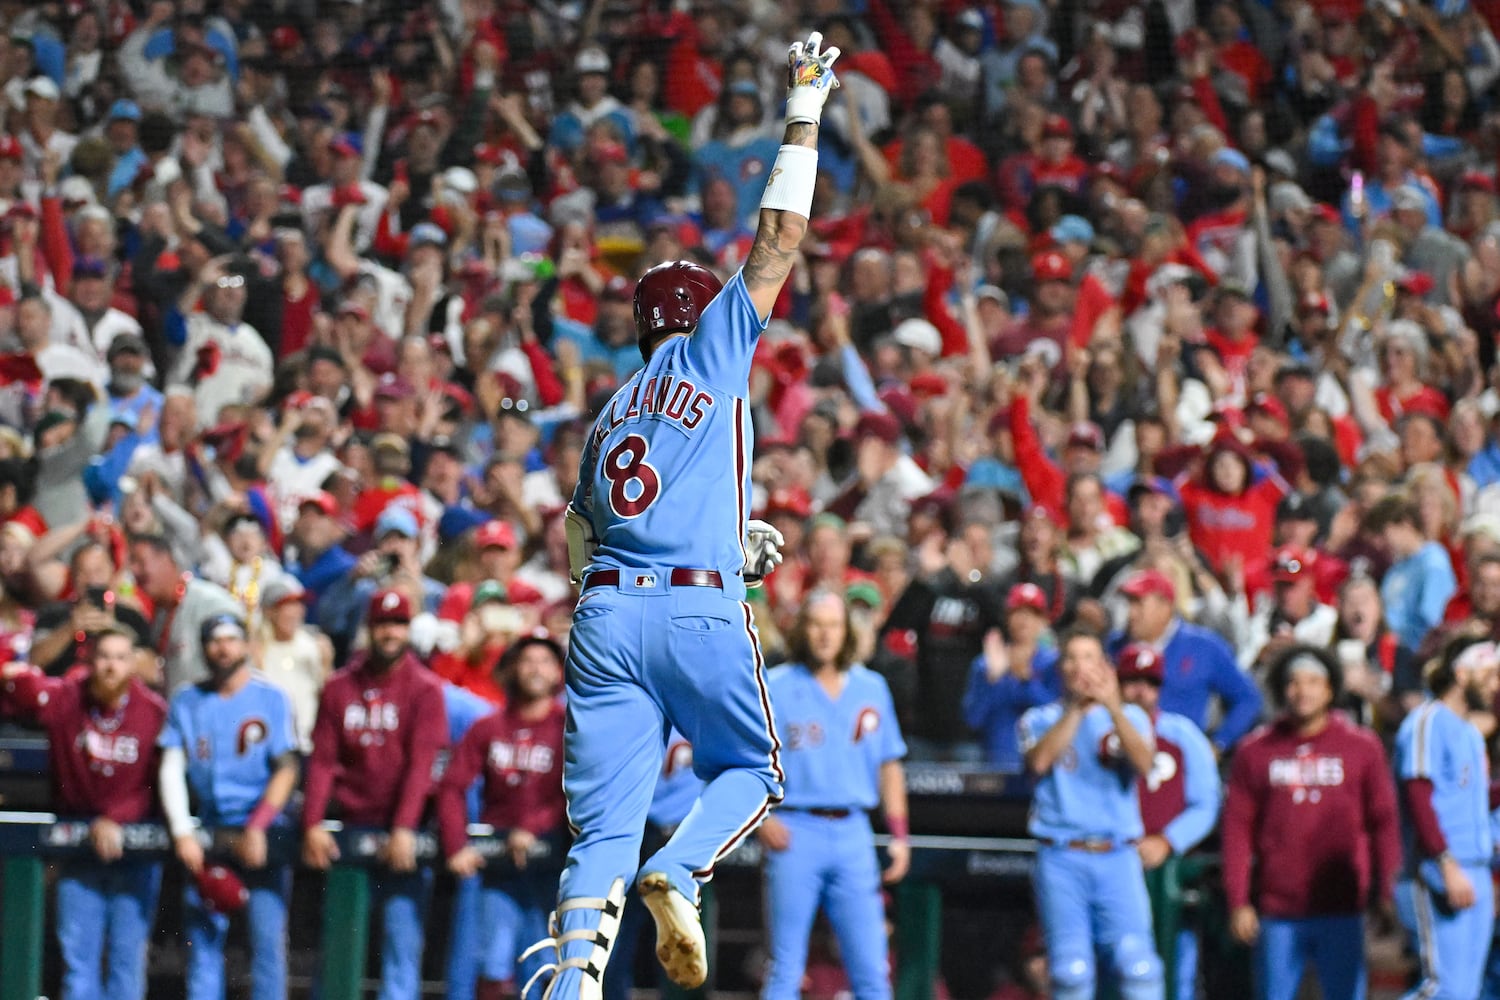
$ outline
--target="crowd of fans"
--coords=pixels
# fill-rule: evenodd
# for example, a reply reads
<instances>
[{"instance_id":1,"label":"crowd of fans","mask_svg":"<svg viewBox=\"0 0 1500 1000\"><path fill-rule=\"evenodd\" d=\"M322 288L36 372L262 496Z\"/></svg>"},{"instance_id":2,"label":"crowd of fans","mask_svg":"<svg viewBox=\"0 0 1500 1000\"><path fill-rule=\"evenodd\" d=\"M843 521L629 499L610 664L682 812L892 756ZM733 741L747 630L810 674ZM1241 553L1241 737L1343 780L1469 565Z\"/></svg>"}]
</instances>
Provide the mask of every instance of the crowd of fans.
<instances>
[{"instance_id":1,"label":"crowd of fans","mask_svg":"<svg viewBox=\"0 0 1500 1000\"><path fill-rule=\"evenodd\" d=\"M804 594L831 587L851 601L863 659L888 677L914 757L1020 768L1014 721L1057 690L1049 672L1055 631L1079 623L1165 652L1163 706L1198 721L1224 755L1263 717L1262 670L1293 642L1335 649L1344 670L1343 708L1387 737L1422 694L1422 666L1455 634L1500 638L1500 103L1500 5L1490 0L1087 0L585 3L52 0L0 9L0 643L56 675L87 659L90 633L118 624L141 638L140 675L166 693L205 676L198 625L226 609L246 615L256 663L290 695L305 748L324 679L363 643L370 595L391 587L411 601L413 647L441 678L499 704L496 664L521 636L566 639L572 603L562 519L592 412L640 362L632 314L633 279L655 262L686 257L730 275L744 259L778 134L786 40L811 22L844 53L820 140L820 175L810 232L758 351L750 389L756 436L753 510L784 532L786 562L754 596L762 642L775 663ZM1173 656L1196 663L1175 682Z\"/></svg>"}]
</instances>

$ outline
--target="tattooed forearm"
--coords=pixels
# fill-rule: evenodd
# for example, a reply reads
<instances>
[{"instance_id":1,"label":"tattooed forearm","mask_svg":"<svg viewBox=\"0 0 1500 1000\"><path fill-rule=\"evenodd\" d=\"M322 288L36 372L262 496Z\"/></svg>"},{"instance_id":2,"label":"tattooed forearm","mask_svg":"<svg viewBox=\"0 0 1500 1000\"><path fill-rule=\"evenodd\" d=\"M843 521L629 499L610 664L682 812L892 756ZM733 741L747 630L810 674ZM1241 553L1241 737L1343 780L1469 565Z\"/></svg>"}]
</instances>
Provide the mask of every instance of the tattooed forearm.
<instances>
[{"instance_id":1,"label":"tattooed forearm","mask_svg":"<svg viewBox=\"0 0 1500 1000\"><path fill-rule=\"evenodd\" d=\"M780 287L789 275L795 259L802 234L806 228L806 221L791 213L763 211L757 234L743 267L743 277L748 290L768 286ZM792 235L783 231L795 225L795 238L787 239Z\"/></svg>"},{"instance_id":2,"label":"tattooed forearm","mask_svg":"<svg viewBox=\"0 0 1500 1000\"><path fill-rule=\"evenodd\" d=\"M784 134L783 144L804 146L816 149L818 144L819 126L815 123L797 122L787 124Z\"/></svg>"}]
</instances>

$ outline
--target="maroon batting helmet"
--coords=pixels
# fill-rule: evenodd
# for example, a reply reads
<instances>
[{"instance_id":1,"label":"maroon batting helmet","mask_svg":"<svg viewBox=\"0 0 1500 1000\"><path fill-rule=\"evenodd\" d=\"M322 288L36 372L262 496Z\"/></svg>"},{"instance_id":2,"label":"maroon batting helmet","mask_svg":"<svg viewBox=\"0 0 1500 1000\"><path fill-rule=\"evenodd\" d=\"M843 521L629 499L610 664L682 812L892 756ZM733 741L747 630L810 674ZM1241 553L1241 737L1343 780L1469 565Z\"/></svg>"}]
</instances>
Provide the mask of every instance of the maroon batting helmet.
<instances>
[{"instance_id":1,"label":"maroon batting helmet","mask_svg":"<svg viewBox=\"0 0 1500 1000\"><path fill-rule=\"evenodd\" d=\"M654 266L643 275L637 284L634 296L634 313L639 343L645 357L659 335L693 330L706 307L724 286L713 272L697 264L686 261L669 261Z\"/></svg>"},{"instance_id":2,"label":"maroon batting helmet","mask_svg":"<svg viewBox=\"0 0 1500 1000\"><path fill-rule=\"evenodd\" d=\"M231 914L237 912L245 906L249 898L248 889L236 873L223 865L214 864L203 868L196 877L197 886L203 902L210 911L223 914Z\"/></svg>"}]
</instances>

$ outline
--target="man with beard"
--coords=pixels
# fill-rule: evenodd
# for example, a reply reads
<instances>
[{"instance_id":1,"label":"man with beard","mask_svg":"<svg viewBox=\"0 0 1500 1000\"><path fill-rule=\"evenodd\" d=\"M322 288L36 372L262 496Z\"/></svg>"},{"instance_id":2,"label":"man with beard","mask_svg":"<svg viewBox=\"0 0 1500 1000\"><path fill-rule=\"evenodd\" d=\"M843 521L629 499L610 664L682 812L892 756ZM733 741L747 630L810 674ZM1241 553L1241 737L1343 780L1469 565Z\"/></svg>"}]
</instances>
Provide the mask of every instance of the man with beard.
<instances>
[{"instance_id":1,"label":"man with beard","mask_svg":"<svg viewBox=\"0 0 1500 1000\"><path fill-rule=\"evenodd\" d=\"M991 349L997 361L1032 353L1032 344L1047 340L1056 348L1055 352L1035 352L1043 356L1052 355L1054 374L1059 373L1067 338L1071 328L1077 292L1073 284L1073 268L1067 257L1057 250L1046 250L1035 255L1030 263L1035 287L1028 316L993 341Z\"/></svg>"},{"instance_id":2,"label":"man with beard","mask_svg":"<svg viewBox=\"0 0 1500 1000\"><path fill-rule=\"evenodd\" d=\"M1226 280L1232 279L1251 290L1257 286L1256 239L1253 229L1246 225L1251 201L1251 166L1247 157L1237 150L1225 146L1209 158L1209 179L1204 199L1206 211L1188 226L1186 234L1189 243L1218 278Z\"/></svg>"},{"instance_id":3,"label":"man with beard","mask_svg":"<svg viewBox=\"0 0 1500 1000\"><path fill-rule=\"evenodd\" d=\"M413 1000L420 996L420 968L423 945L423 914L431 883L431 871L416 866L416 830L429 795L435 760L448 741L447 716L441 684L410 647L411 602L404 593L386 588L373 595L367 615L369 646L330 679L321 696L305 786L303 860L310 867L326 871L340 858L333 834L322 825L332 806L346 827L375 827L388 831L372 880L372 900L382 913L381 975L383 996L396 1000Z\"/></svg>"},{"instance_id":4,"label":"man with beard","mask_svg":"<svg viewBox=\"0 0 1500 1000\"><path fill-rule=\"evenodd\" d=\"M248 912L253 995L260 999L281 1000L286 996L286 929L292 870L288 863L267 866L267 829L279 819L298 779L297 736L288 695L252 669L244 620L224 613L205 620L199 632L209 675L204 682L181 689L174 698L157 746L161 749L160 795L177 857L192 876L201 877L207 863L194 826L242 828L231 849L249 891ZM195 879L184 886L187 996L192 1000L217 1000L225 989L224 952L230 920L206 901ZM196 822L190 804L189 790L198 810Z\"/></svg>"},{"instance_id":5,"label":"man with beard","mask_svg":"<svg viewBox=\"0 0 1500 1000\"><path fill-rule=\"evenodd\" d=\"M160 885L161 865L150 857L124 855L124 825L146 821L154 809L158 756L155 744L168 708L135 674L135 642L128 632L107 627L96 634L91 670L62 679L48 679L23 664L6 665L0 700L8 709L34 720L47 731L51 744L52 807L62 820L83 819L89 822L88 843L94 853L61 863L57 886L56 925L63 966L63 996L139 998L146 992L146 956ZM108 973L101 976L102 959L107 956Z\"/></svg>"},{"instance_id":6,"label":"man with beard","mask_svg":"<svg viewBox=\"0 0 1500 1000\"><path fill-rule=\"evenodd\" d=\"M987 638L998 636L1003 620L1002 593L984 578L961 538L948 541L944 568L926 580L914 580L896 601L882 631L882 642L888 649L909 635L914 642L917 678L912 730L907 739L914 759L980 759L982 751L970 738L961 705L971 663L983 652Z\"/></svg>"},{"instance_id":7,"label":"man with beard","mask_svg":"<svg viewBox=\"0 0 1500 1000\"><path fill-rule=\"evenodd\" d=\"M217 615L238 613L241 609L234 597L218 585L196 577L180 565L169 540L163 534L133 536L129 544L129 568L138 588L151 602L154 612L151 622L151 637L158 656L161 687L170 694L183 686L203 681L209 672L198 637L203 623Z\"/></svg>"},{"instance_id":8,"label":"man with beard","mask_svg":"<svg viewBox=\"0 0 1500 1000\"><path fill-rule=\"evenodd\" d=\"M109 368L109 379L107 387L111 417L116 420L127 413L139 419L145 411L160 415L165 398L148 380L149 351L144 339L137 333L122 333L108 344L106 358Z\"/></svg>"},{"instance_id":9,"label":"man with beard","mask_svg":"<svg viewBox=\"0 0 1500 1000\"><path fill-rule=\"evenodd\" d=\"M1324 649L1301 645L1286 648L1270 667L1267 684L1282 710L1278 718L1246 740L1234 754L1222 824L1225 891L1229 902L1231 934L1242 944L1256 947L1257 995L1264 1000L1294 1000L1307 960L1311 960L1324 996L1332 1000L1354 1000L1364 996L1364 910L1369 903L1387 901L1397 866L1396 807L1383 747L1373 733L1332 709L1344 682L1339 662Z\"/></svg>"},{"instance_id":10,"label":"man with beard","mask_svg":"<svg viewBox=\"0 0 1500 1000\"><path fill-rule=\"evenodd\" d=\"M1401 786L1406 864L1396 892L1402 920L1417 938L1423 979L1409 997L1478 997L1494 925L1493 890L1490 869L1493 847L1485 740L1471 717L1489 710L1500 687L1500 652L1492 641L1465 641L1453 643L1426 679L1432 697L1407 716L1396 735L1396 773Z\"/></svg>"},{"instance_id":11,"label":"man with beard","mask_svg":"<svg viewBox=\"0 0 1500 1000\"><path fill-rule=\"evenodd\" d=\"M222 258L210 261L200 269L164 322L167 338L180 348L168 379L169 385L191 387L197 402L200 427L208 428L218 423L219 410L231 404L257 404L273 385L274 355L263 337L241 318L247 302L247 279L244 266Z\"/></svg>"},{"instance_id":12,"label":"man with beard","mask_svg":"<svg viewBox=\"0 0 1500 1000\"><path fill-rule=\"evenodd\" d=\"M486 872L482 891L481 976L477 993L479 1000L494 1000L510 994L541 964L539 958L523 966L517 960L523 946L545 934L546 914L555 894L555 871L528 871L529 852L539 839L550 840L557 851L566 835L566 805L562 788L564 709L557 697L562 685L564 655L560 646L544 633L515 641L496 665L495 678L502 681L506 694L505 707L474 724L455 749L438 792L438 814L443 850L451 873L463 879L487 867L484 857L467 843L465 797L476 778L483 777L481 821L505 836L510 864L495 872Z\"/></svg>"}]
</instances>

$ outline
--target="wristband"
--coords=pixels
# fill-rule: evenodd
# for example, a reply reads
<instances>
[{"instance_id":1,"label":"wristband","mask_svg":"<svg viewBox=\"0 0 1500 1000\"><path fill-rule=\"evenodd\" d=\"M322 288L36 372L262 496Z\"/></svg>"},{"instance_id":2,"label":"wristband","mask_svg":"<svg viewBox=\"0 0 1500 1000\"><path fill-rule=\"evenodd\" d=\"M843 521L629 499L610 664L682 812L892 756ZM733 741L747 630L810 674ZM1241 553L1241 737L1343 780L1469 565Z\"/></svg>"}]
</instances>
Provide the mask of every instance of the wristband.
<instances>
[{"instance_id":1,"label":"wristband","mask_svg":"<svg viewBox=\"0 0 1500 1000\"><path fill-rule=\"evenodd\" d=\"M273 823L280 813L281 809L262 799L251 813L245 824L246 828L264 831Z\"/></svg>"},{"instance_id":2,"label":"wristband","mask_svg":"<svg viewBox=\"0 0 1500 1000\"><path fill-rule=\"evenodd\" d=\"M816 181L818 154L816 149L793 144L786 144L781 146L775 163L768 179L761 203L761 209L790 212L811 219L811 209Z\"/></svg>"},{"instance_id":3,"label":"wristband","mask_svg":"<svg viewBox=\"0 0 1500 1000\"><path fill-rule=\"evenodd\" d=\"M1449 862L1456 862L1456 860L1450 851L1445 850L1434 859L1440 867Z\"/></svg>"},{"instance_id":4,"label":"wristband","mask_svg":"<svg viewBox=\"0 0 1500 1000\"><path fill-rule=\"evenodd\" d=\"M886 817L886 826L892 839L904 841L909 838L909 820L907 816Z\"/></svg>"}]
</instances>

